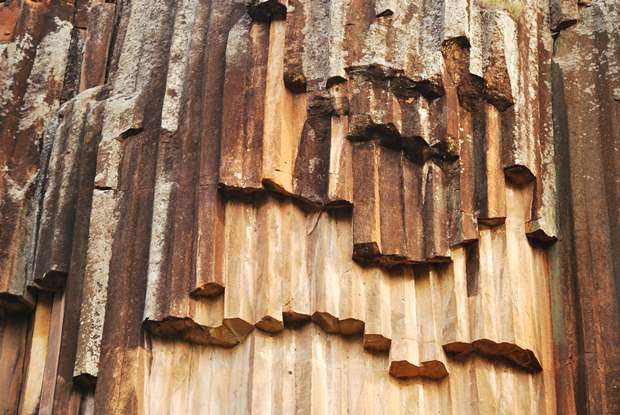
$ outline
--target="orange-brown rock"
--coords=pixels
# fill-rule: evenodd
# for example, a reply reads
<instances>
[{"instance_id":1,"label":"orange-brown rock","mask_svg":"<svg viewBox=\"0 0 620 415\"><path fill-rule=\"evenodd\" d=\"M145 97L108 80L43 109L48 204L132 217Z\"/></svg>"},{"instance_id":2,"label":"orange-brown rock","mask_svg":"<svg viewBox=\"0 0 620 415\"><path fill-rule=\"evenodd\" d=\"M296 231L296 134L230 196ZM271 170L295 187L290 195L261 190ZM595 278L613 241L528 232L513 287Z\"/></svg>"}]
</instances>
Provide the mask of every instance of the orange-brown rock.
<instances>
[{"instance_id":1,"label":"orange-brown rock","mask_svg":"<svg viewBox=\"0 0 620 415\"><path fill-rule=\"evenodd\" d=\"M620 10L615 0L102 0L66 1L0 0L0 414L399 413L620 414L620 307L618 299L620 84Z\"/></svg>"}]
</instances>

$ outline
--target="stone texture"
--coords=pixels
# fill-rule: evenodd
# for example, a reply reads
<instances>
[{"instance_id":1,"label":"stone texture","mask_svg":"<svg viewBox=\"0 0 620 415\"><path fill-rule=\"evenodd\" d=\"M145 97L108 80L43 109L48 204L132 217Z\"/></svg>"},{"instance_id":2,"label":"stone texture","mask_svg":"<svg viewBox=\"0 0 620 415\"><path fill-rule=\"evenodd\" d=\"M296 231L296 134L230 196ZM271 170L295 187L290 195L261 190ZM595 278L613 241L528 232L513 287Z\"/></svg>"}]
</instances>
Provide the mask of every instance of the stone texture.
<instances>
[{"instance_id":1,"label":"stone texture","mask_svg":"<svg viewBox=\"0 0 620 415\"><path fill-rule=\"evenodd\" d=\"M271 0L55 1L7 0L0 3L0 413L90 414L195 413L619 413L618 229L620 64L619 9L614 0Z\"/></svg>"}]
</instances>

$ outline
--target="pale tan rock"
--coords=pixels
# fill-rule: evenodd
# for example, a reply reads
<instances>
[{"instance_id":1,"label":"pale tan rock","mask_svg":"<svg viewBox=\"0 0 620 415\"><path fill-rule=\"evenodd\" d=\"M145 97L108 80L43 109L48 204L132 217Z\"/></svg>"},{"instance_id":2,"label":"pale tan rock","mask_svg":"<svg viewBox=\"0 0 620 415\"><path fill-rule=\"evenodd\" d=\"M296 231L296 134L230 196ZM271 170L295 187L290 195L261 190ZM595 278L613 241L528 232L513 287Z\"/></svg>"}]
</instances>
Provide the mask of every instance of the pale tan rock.
<instances>
[{"instance_id":1,"label":"pale tan rock","mask_svg":"<svg viewBox=\"0 0 620 415\"><path fill-rule=\"evenodd\" d=\"M380 413L615 413L616 309L613 286L615 223L614 151L617 128L617 9L613 1L377 0L288 0L63 2L15 0L0 5L0 412L49 413Z\"/></svg>"}]
</instances>

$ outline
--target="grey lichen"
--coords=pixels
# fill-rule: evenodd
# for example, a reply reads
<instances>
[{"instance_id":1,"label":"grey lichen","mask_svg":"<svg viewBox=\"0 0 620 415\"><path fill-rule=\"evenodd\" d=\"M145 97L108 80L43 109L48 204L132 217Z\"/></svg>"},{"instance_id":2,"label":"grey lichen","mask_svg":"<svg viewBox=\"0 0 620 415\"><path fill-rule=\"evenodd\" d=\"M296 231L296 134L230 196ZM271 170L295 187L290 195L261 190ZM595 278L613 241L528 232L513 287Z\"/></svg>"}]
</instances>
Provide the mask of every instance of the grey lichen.
<instances>
[{"instance_id":1,"label":"grey lichen","mask_svg":"<svg viewBox=\"0 0 620 415\"><path fill-rule=\"evenodd\" d=\"M511 14L515 19L519 17L523 11L525 4L525 0L479 0L480 6L488 8L496 8L505 10Z\"/></svg>"}]
</instances>

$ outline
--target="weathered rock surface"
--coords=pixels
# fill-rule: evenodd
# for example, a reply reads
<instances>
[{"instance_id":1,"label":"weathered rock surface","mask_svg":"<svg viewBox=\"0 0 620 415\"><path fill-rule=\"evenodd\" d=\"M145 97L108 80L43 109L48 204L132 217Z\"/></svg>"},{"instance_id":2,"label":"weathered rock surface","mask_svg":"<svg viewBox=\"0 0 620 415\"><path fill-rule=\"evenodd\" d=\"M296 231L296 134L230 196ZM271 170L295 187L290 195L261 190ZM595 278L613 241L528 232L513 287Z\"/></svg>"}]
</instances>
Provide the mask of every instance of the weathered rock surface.
<instances>
[{"instance_id":1,"label":"weathered rock surface","mask_svg":"<svg viewBox=\"0 0 620 415\"><path fill-rule=\"evenodd\" d=\"M49 414L230 413L620 413L620 315L618 291L620 116L620 7L612 0L115 0L8 0L0 2L0 412Z\"/></svg>"}]
</instances>

